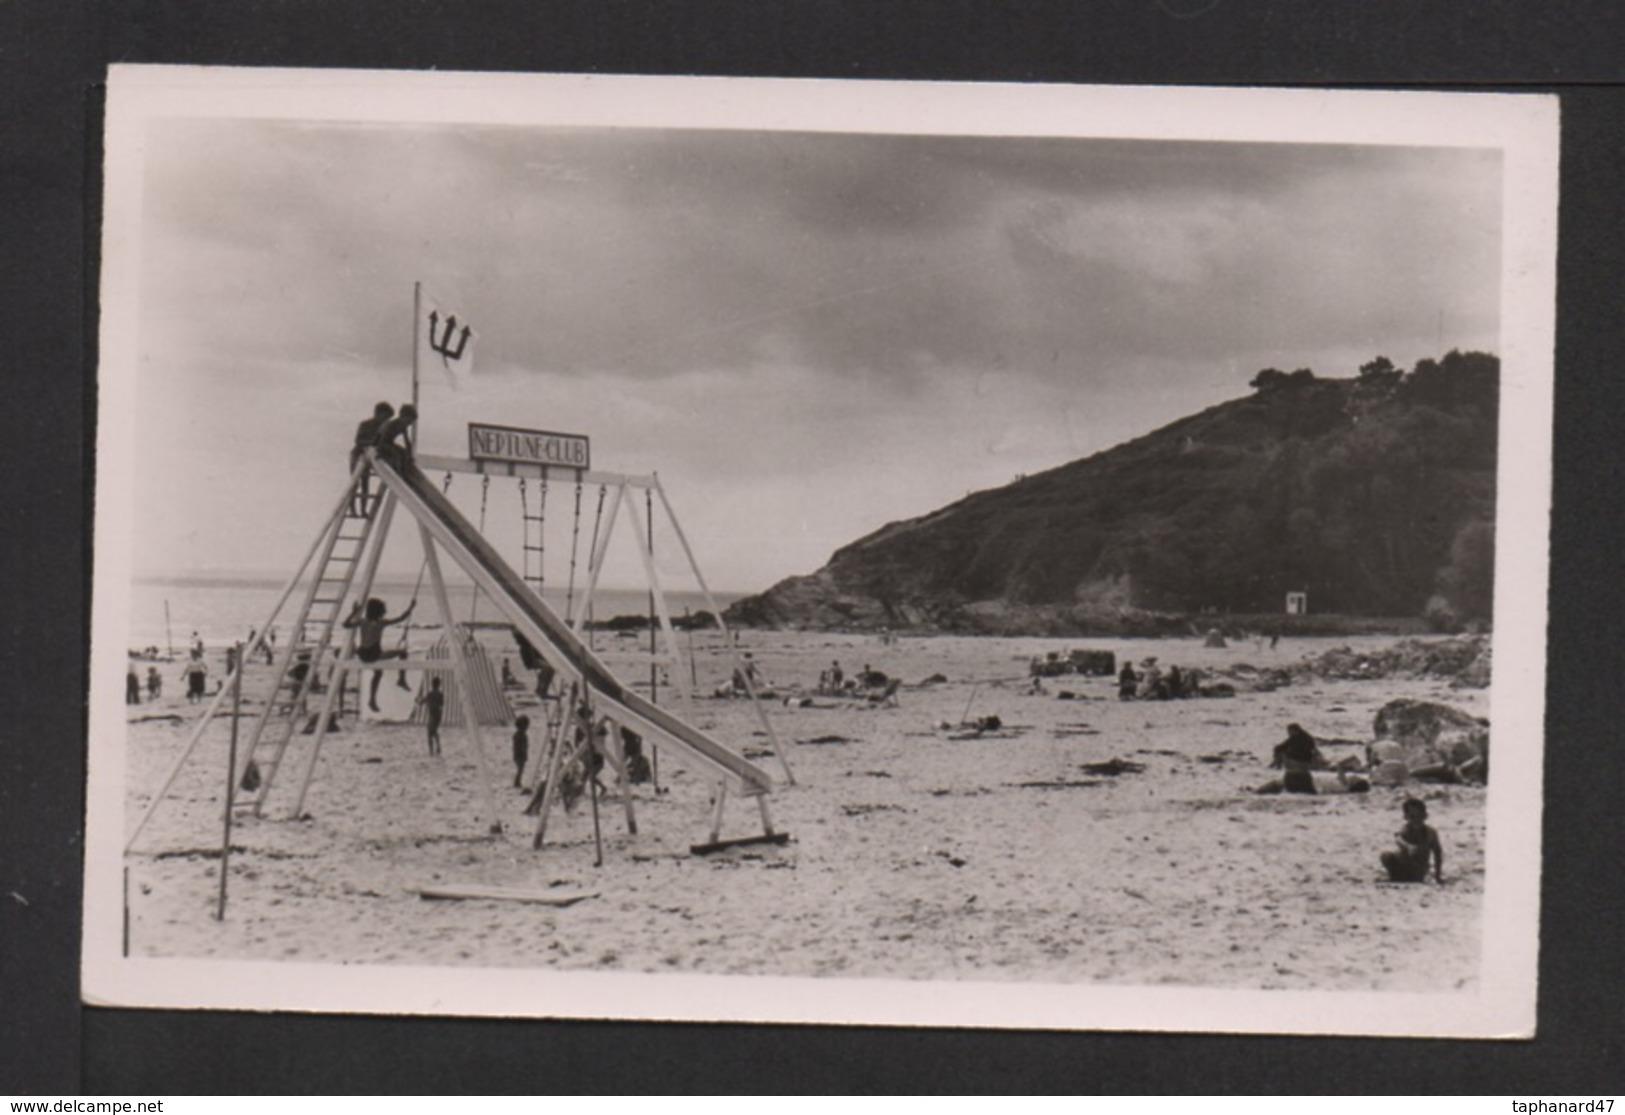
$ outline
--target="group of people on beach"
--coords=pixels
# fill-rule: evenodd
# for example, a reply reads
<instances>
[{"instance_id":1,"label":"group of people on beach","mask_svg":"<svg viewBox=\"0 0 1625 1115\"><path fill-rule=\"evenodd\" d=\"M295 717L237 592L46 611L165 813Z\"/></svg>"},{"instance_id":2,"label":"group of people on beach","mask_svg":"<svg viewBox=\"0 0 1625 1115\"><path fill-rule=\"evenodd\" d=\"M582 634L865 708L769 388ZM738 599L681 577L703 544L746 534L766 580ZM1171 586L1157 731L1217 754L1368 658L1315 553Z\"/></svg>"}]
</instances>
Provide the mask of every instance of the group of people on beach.
<instances>
[{"instance_id":1,"label":"group of people on beach","mask_svg":"<svg viewBox=\"0 0 1625 1115\"><path fill-rule=\"evenodd\" d=\"M178 676L187 683L186 694L188 703L194 703L207 697L207 683L209 668L202 647L196 646L190 652ZM132 660L127 667L125 700L127 705L138 705L142 703L143 679ZM146 697L149 703L162 697L163 679L155 666L149 666L144 681Z\"/></svg>"},{"instance_id":2,"label":"group of people on beach","mask_svg":"<svg viewBox=\"0 0 1625 1115\"><path fill-rule=\"evenodd\" d=\"M1428 810L1425 802L1408 794L1401 806L1405 824L1396 837L1396 849L1381 853L1380 860L1391 882L1418 883L1426 881L1430 864L1435 881L1442 883L1442 846L1436 831L1427 824ZM1271 767L1282 771L1281 776L1257 788L1256 793L1316 794L1321 792L1315 781L1315 770L1327 765L1314 737L1298 723L1288 724L1286 738L1273 748ZM1337 788L1350 793L1369 792L1370 781L1346 771L1337 771Z\"/></svg>"},{"instance_id":3,"label":"group of people on beach","mask_svg":"<svg viewBox=\"0 0 1625 1115\"><path fill-rule=\"evenodd\" d=\"M126 684L126 705L138 705L142 703L142 679L132 661L128 664ZM146 697L149 702L157 700L162 694L162 679L155 666L149 666L145 679Z\"/></svg>"},{"instance_id":4,"label":"group of people on beach","mask_svg":"<svg viewBox=\"0 0 1625 1115\"><path fill-rule=\"evenodd\" d=\"M1176 665L1170 665L1165 673L1159 666L1157 657L1148 657L1141 662L1141 671L1136 672L1132 663L1126 660L1118 674L1118 695L1120 700L1162 700L1183 699L1202 695L1202 675L1196 668L1182 669Z\"/></svg>"},{"instance_id":5,"label":"group of people on beach","mask_svg":"<svg viewBox=\"0 0 1625 1115\"><path fill-rule=\"evenodd\" d=\"M874 669L868 662L855 674L848 677L838 660L834 660L828 669L821 671L816 693L826 696L862 696L871 691L886 688L892 680L885 672Z\"/></svg>"}]
</instances>

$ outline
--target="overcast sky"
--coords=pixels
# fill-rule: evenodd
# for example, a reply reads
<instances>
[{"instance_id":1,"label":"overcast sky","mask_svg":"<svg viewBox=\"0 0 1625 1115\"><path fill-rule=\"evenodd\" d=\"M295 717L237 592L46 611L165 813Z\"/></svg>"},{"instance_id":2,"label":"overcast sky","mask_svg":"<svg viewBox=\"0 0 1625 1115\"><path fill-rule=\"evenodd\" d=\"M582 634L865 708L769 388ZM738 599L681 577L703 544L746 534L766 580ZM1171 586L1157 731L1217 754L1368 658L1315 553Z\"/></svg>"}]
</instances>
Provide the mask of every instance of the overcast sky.
<instances>
[{"instance_id":1,"label":"overcast sky","mask_svg":"<svg viewBox=\"0 0 1625 1115\"><path fill-rule=\"evenodd\" d=\"M154 120L146 132L141 242L134 564L138 573L208 569L290 573L342 486L350 435L378 399L409 399L414 280L480 331L473 380L454 394L436 367L424 366L424 450L462 455L469 419L589 434L597 469L659 473L714 588L751 592L822 565L834 549L888 523L1100 450L1247 390L1250 377L1266 365L1344 377L1379 352L1404 366L1455 347L1497 351L1501 237L1499 155L1473 150L1024 138L176 120ZM517 546L518 494L494 482L488 512L492 534ZM478 480L461 476L452 493L477 518ZM635 585L635 565L623 557L605 578ZM415 572L416 553L403 547L390 565ZM671 571L675 545L657 542Z\"/></svg>"}]
</instances>

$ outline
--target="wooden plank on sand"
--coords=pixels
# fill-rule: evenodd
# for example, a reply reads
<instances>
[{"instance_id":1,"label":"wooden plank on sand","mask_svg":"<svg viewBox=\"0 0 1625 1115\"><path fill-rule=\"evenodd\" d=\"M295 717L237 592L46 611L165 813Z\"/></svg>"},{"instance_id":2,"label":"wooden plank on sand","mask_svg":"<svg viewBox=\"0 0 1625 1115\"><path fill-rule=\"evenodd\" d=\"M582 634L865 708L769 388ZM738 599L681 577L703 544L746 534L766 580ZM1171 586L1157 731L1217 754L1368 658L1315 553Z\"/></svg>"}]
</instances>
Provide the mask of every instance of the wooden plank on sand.
<instances>
[{"instance_id":1,"label":"wooden plank on sand","mask_svg":"<svg viewBox=\"0 0 1625 1115\"><path fill-rule=\"evenodd\" d=\"M494 886L475 884L448 884L415 888L424 900L493 900L523 902L559 906L568 906L588 898L597 897L597 892Z\"/></svg>"}]
</instances>

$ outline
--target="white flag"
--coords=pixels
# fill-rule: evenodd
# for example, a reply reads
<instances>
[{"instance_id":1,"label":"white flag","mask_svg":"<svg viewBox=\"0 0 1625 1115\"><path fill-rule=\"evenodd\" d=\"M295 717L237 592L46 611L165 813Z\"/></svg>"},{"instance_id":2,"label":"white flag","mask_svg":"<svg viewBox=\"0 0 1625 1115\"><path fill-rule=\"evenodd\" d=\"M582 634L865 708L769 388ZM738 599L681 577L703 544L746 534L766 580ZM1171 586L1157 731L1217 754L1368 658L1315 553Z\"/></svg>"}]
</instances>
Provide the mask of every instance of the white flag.
<instances>
[{"instance_id":1,"label":"white flag","mask_svg":"<svg viewBox=\"0 0 1625 1115\"><path fill-rule=\"evenodd\" d=\"M461 387L472 371L477 335L462 318L443 309L425 292L421 297L421 318L418 328L418 344L424 361L437 360L446 372L451 386L455 389Z\"/></svg>"}]
</instances>

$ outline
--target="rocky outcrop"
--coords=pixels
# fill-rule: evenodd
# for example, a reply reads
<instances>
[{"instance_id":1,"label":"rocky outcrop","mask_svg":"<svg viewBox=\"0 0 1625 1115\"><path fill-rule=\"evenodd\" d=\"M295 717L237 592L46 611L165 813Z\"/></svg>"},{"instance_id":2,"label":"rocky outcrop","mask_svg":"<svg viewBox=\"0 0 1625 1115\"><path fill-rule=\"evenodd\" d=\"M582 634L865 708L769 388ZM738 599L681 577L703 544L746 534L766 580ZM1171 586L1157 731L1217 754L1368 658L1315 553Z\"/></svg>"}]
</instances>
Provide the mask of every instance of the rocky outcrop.
<instances>
[{"instance_id":1,"label":"rocky outcrop","mask_svg":"<svg viewBox=\"0 0 1625 1115\"><path fill-rule=\"evenodd\" d=\"M726 618L734 624L826 628L923 627L1003 633L1075 632L1153 634L1163 627L1184 631L1188 616L1282 615L1286 592L1304 592L1318 615L1431 617L1439 624L1487 622L1493 564L1498 361L1491 355L1454 353L1404 374L1321 380L1309 374L1258 378L1256 394L1216 406L1110 450L977 493L918 518L892 523L838 550L821 571L791 578L731 606Z\"/></svg>"},{"instance_id":2,"label":"rocky outcrop","mask_svg":"<svg viewBox=\"0 0 1625 1115\"><path fill-rule=\"evenodd\" d=\"M1380 773L1386 765L1390 777L1419 777L1435 781L1486 782L1489 752L1489 723L1452 707L1432 702L1401 699L1388 702L1374 717L1371 763Z\"/></svg>"}]
</instances>

